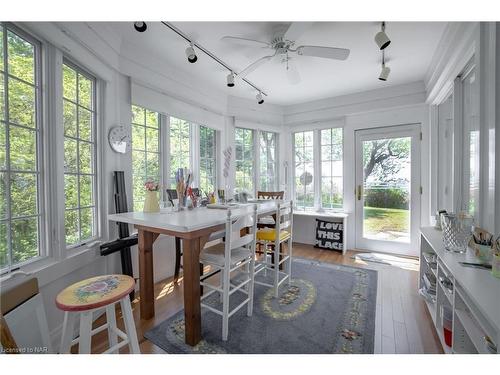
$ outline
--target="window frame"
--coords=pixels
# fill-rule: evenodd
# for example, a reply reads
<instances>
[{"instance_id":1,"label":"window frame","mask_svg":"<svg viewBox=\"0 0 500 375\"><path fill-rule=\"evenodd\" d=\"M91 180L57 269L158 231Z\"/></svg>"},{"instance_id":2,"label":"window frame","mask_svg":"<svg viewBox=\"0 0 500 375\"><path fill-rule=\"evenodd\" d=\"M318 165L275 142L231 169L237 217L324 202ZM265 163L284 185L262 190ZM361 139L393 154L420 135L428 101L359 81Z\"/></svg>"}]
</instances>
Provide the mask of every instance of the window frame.
<instances>
[{"instance_id":1,"label":"window frame","mask_svg":"<svg viewBox=\"0 0 500 375\"><path fill-rule=\"evenodd\" d=\"M291 169L292 183L291 195L294 202L294 208L296 211L329 212L344 212L345 206L345 180L344 176L345 166L345 126L342 124L325 124L324 126L314 127L307 127L295 130L291 132L292 148L292 167ZM321 184L323 176L322 171L322 153L321 131L329 129L341 129L342 135L342 153L342 206L333 208L323 207L322 203L321 188ZM297 190L296 187L296 173L295 160L296 156L295 149L295 133L304 133L306 132L313 132L313 148L312 152L313 158L312 162L314 171L313 180L314 185L313 190L314 197L312 207L298 206L295 198Z\"/></svg>"},{"instance_id":2,"label":"window frame","mask_svg":"<svg viewBox=\"0 0 500 375\"><path fill-rule=\"evenodd\" d=\"M262 192L261 179L264 176L268 177L268 174L262 174L261 165L260 145L262 134L266 133L274 135L274 171L275 175L274 177L275 181L271 191L278 191L280 186L279 181L280 181L279 176L279 133L277 132L266 130L257 130L257 141L256 158L255 158L257 166L256 170L257 176L257 190Z\"/></svg>"},{"instance_id":3,"label":"window frame","mask_svg":"<svg viewBox=\"0 0 500 375\"><path fill-rule=\"evenodd\" d=\"M194 171L193 163L194 143L192 138L195 133L195 124L188 120L175 116L169 114L167 117L168 118L167 125L168 128L165 141L167 145L168 161L166 171L167 169L166 185L169 189L174 188L171 186L175 185L175 171L172 170L171 155L172 152L171 141L172 118L178 120L183 121L187 123L189 128L189 165L186 167Z\"/></svg>"},{"instance_id":4,"label":"window frame","mask_svg":"<svg viewBox=\"0 0 500 375\"><path fill-rule=\"evenodd\" d=\"M218 133L217 129L210 127L206 125L199 124L197 127L198 149L199 155L197 167L197 171L194 172L200 189L202 184L201 177L201 173L202 159L209 160L213 159L214 165L213 176L212 176L214 183L214 192L216 192L218 187L218 165L219 167L218 148L219 144L218 137ZM202 157L201 152L201 131L202 127L208 129L209 131L213 131L214 135L213 154L213 158Z\"/></svg>"},{"instance_id":5,"label":"window frame","mask_svg":"<svg viewBox=\"0 0 500 375\"><path fill-rule=\"evenodd\" d=\"M43 75L45 67L42 59L43 49L42 43L38 38L9 22L0 22L0 26L3 30L2 47L5 51L3 58L4 70L1 74L4 79L4 105L5 117L1 122L5 125L6 157L6 184L5 188L6 208L6 218L2 222L10 223L7 235L8 264L0 269L0 276L28 265L45 259L50 255L48 251L47 228L45 176L44 170L45 160L45 148L43 144L44 136L44 116L43 97L44 93L43 86ZM12 172L10 165L10 148L9 135L11 126L32 130L36 132L36 171L27 172L37 175L37 189L36 194L37 214L18 217L17 219L38 217L37 224L37 237L38 255L18 263L12 263L12 249L11 224L12 220L11 209L10 176ZM10 78L34 87L35 97L35 126L31 128L27 126L10 122L9 114L9 91L8 83ZM8 47L7 38L8 30L33 45L34 75L34 82L31 83L9 73L8 60Z\"/></svg>"},{"instance_id":6,"label":"window frame","mask_svg":"<svg viewBox=\"0 0 500 375\"><path fill-rule=\"evenodd\" d=\"M328 127L326 128L318 129L319 137L319 144L318 142L319 151L319 210L326 211L336 212L337 211L343 210L344 206L344 127ZM341 177L342 181L341 185L342 191L341 195L342 197L342 205L339 207L323 207L322 184L323 180L326 176L331 180ZM323 162L329 162L333 163L335 160L323 160L323 147L327 146L331 148L334 146L339 146L340 145L341 149L341 159L340 161L342 165L342 176L337 176L331 175L325 176L323 172ZM323 131L328 130L331 132L335 129L340 129L341 135L341 140L340 144L331 142L328 144L323 144L321 136Z\"/></svg>"},{"instance_id":7,"label":"window frame","mask_svg":"<svg viewBox=\"0 0 500 375\"><path fill-rule=\"evenodd\" d=\"M64 248L68 251L81 248L94 241L102 237L100 200L101 196L99 185L101 187L101 167L99 151L99 138L102 138L102 132L99 131L98 120L98 78L86 69L69 57L64 54L62 58L61 73L64 65L67 65L77 73L82 75L93 82L93 88L92 92L93 98L92 109L87 108L64 97L64 93L63 86L64 82L61 75L61 97L63 105L61 108L64 109L64 99L76 105L78 120L80 107L90 110L93 118L91 142L79 138L69 137L76 140L78 145L80 141L93 144L93 163L94 173L86 174L82 175L94 176L93 191L94 205L82 207L85 208L94 208L95 211L93 217L95 228L95 234L88 238L84 239L80 238L78 242L69 245L66 243L65 226L65 217L62 218L64 244ZM62 148L62 170L64 175L66 175L64 168L64 142ZM63 118L61 130L63 140L67 138L64 132L64 120ZM82 174L78 171L70 174L78 176L78 191L80 186L79 178ZM81 211L80 200L80 193L78 193L78 206L75 210ZM81 236L81 213L79 213L79 236ZM65 201L63 207L64 213L67 211ZM77 101L79 88L77 87ZM64 176L63 178L63 192L64 190ZM77 119L77 127L79 127L79 122ZM76 151L79 152L79 146ZM77 85L78 86L78 77L77 79Z\"/></svg>"},{"instance_id":8,"label":"window frame","mask_svg":"<svg viewBox=\"0 0 500 375\"><path fill-rule=\"evenodd\" d=\"M163 140L164 136L165 117L162 113L152 109L139 105L131 103L131 110L132 116L131 120L132 134L132 145L131 150L132 166L131 170L132 184L132 196L131 194L132 209L136 211L136 207L134 205L135 201L133 191L134 193L134 181L133 158L133 151L139 151L144 153L146 162L147 164L147 156L148 152L147 149L143 150L134 150L133 141L133 127L134 125L143 127L145 132L149 127L158 131L158 148L159 166L158 164L159 180L158 182L162 187L165 186L165 179L164 164L162 156L165 148ZM132 108L133 106L138 107L145 111L148 111L156 113L158 117L158 128L156 129L152 127L147 125L147 121L146 118L144 124L138 124L133 121L133 113ZM163 195L164 188L161 189L162 195ZM152 151L148 151L151 153L156 153ZM149 175L146 173L146 179ZM147 165L146 167L146 171L147 173Z\"/></svg>"},{"instance_id":9,"label":"window frame","mask_svg":"<svg viewBox=\"0 0 500 375\"><path fill-rule=\"evenodd\" d=\"M237 159L236 146L236 131L239 130L250 131L252 138L252 148L251 152L252 158L252 169L250 178L252 185L251 194L255 195L258 188L257 184L258 182L257 176L259 167L257 158L258 146L259 146L257 132L255 129L240 127L235 127L234 137L235 153L234 160L235 164L234 185L235 189L242 189L237 184L236 172L238 171L237 166L238 161L245 162L245 159Z\"/></svg>"}]
</instances>

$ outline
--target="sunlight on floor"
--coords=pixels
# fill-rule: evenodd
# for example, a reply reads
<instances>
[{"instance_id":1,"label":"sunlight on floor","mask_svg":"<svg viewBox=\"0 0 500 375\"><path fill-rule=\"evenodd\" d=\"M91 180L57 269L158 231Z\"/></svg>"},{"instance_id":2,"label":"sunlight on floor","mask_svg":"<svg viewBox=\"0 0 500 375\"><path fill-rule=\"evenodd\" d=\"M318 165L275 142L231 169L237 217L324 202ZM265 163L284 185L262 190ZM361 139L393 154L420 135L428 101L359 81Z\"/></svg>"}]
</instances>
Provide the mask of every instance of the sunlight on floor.
<instances>
[{"instance_id":1,"label":"sunlight on floor","mask_svg":"<svg viewBox=\"0 0 500 375\"><path fill-rule=\"evenodd\" d=\"M419 260L410 258L400 257L392 255L387 254L375 253L365 253L361 254L356 254L353 258L355 259L355 263L365 265L369 262L384 264L390 265L401 269L418 272L419 268Z\"/></svg>"},{"instance_id":2,"label":"sunlight on floor","mask_svg":"<svg viewBox=\"0 0 500 375\"><path fill-rule=\"evenodd\" d=\"M174 281L172 281L170 282L165 284L160 292L156 298L156 300L158 300L172 293L173 292L176 285L175 285ZM178 282L182 281L183 277L179 277Z\"/></svg>"}]
</instances>

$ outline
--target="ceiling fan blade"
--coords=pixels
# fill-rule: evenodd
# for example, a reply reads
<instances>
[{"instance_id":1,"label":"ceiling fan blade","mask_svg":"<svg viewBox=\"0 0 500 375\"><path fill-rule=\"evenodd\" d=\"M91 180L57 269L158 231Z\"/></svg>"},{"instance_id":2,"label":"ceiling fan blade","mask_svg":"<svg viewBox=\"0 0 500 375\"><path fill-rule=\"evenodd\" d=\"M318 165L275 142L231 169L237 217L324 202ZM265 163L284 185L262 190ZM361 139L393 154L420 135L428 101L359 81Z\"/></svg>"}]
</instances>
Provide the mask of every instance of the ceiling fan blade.
<instances>
[{"instance_id":1,"label":"ceiling fan blade","mask_svg":"<svg viewBox=\"0 0 500 375\"><path fill-rule=\"evenodd\" d=\"M298 71L295 63L290 59L289 59L287 63L287 68L286 72L287 78L290 84L295 85L296 85L301 82L301 77L299 71Z\"/></svg>"},{"instance_id":2,"label":"ceiling fan blade","mask_svg":"<svg viewBox=\"0 0 500 375\"><path fill-rule=\"evenodd\" d=\"M296 51L299 55L312 56L333 59L342 60L346 60L350 53L349 49L329 47L313 46L299 46Z\"/></svg>"},{"instance_id":3,"label":"ceiling fan blade","mask_svg":"<svg viewBox=\"0 0 500 375\"><path fill-rule=\"evenodd\" d=\"M256 69L260 66L269 61L277 54L272 54L274 55L265 56L259 59L252 63L240 72L239 72L237 76L241 78L245 77Z\"/></svg>"},{"instance_id":4,"label":"ceiling fan blade","mask_svg":"<svg viewBox=\"0 0 500 375\"><path fill-rule=\"evenodd\" d=\"M292 22L288 29L285 33L283 37L283 39L291 41L295 41L308 29L313 25L313 22Z\"/></svg>"},{"instance_id":5,"label":"ceiling fan blade","mask_svg":"<svg viewBox=\"0 0 500 375\"><path fill-rule=\"evenodd\" d=\"M225 36L221 38L221 40L229 43L234 44L245 46L258 47L270 47L270 44L266 42L251 39L232 36Z\"/></svg>"}]
</instances>

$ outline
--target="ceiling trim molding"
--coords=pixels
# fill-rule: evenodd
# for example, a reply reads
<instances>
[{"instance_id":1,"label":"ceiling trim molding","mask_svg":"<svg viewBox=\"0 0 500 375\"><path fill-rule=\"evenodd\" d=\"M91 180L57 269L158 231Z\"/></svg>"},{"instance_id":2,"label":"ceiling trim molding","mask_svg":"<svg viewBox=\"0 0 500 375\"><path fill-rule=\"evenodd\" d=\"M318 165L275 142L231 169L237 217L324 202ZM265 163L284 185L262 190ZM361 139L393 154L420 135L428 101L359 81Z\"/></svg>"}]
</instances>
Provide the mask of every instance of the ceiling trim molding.
<instances>
[{"instance_id":1,"label":"ceiling trim molding","mask_svg":"<svg viewBox=\"0 0 500 375\"><path fill-rule=\"evenodd\" d=\"M450 22L447 26L442 38L439 43L428 70L426 74L425 83L427 94L426 102L430 104L437 104L445 98L449 92L453 81L460 73L463 68L474 54L478 47L477 43L479 39L479 22Z\"/></svg>"}]
</instances>

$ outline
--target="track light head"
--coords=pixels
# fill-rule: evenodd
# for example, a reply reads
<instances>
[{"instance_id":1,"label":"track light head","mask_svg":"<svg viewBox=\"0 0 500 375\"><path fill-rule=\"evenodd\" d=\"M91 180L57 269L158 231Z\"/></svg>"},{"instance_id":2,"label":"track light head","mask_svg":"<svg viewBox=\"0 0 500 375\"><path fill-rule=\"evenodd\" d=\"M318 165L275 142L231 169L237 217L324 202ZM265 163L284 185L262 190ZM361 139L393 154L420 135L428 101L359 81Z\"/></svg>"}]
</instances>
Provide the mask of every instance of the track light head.
<instances>
[{"instance_id":1,"label":"track light head","mask_svg":"<svg viewBox=\"0 0 500 375\"><path fill-rule=\"evenodd\" d=\"M263 104L264 102L264 100L260 91L256 96L256 101L257 99L258 104Z\"/></svg>"},{"instance_id":2,"label":"track light head","mask_svg":"<svg viewBox=\"0 0 500 375\"><path fill-rule=\"evenodd\" d=\"M376 34L374 39L376 43L380 50L384 50L391 42L391 41L385 32L385 22L382 22L381 31L380 31Z\"/></svg>"},{"instance_id":3,"label":"track light head","mask_svg":"<svg viewBox=\"0 0 500 375\"><path fill-rule=\"evenodd\" d=\"M234 81L234 74L231 72L232 73L228 74L227 79L227 86L229 87L233 87L235 86Z\"/></svg>"},{"instance_id":4,"label":"track light head","mask_svg":"<svg viewBox=\"0 0 500 375\"><path fill-rule=\"evenodd\" d=\"M141 32L141 33L146 31L147 29L147 24L145 22L141 21L136 21L138 22L134 22L134 27L136 31Z\"/></svg>"},{"instance_id":5,"label":"track light head","mask_svg":"<svg viewBox=\"0 0 500 375\"><path fill-rule=\"evenodd\" d=\"M379 80L383 81L387 81L388 77L390 73L390 68L383 63L382 65L382 69L379 78Z\"/></svg>"},{"instance_id":6,"label":"track light head","mask_svg":"<svg viewBox=\"0 0 500 375\"><path fill-rule=\"evenodd\" d=\"M192 44L186 49L186 54L187 58L190 63L194 63L197 61L197 57L196 53Z\"/></svg>"}]
</instances>

